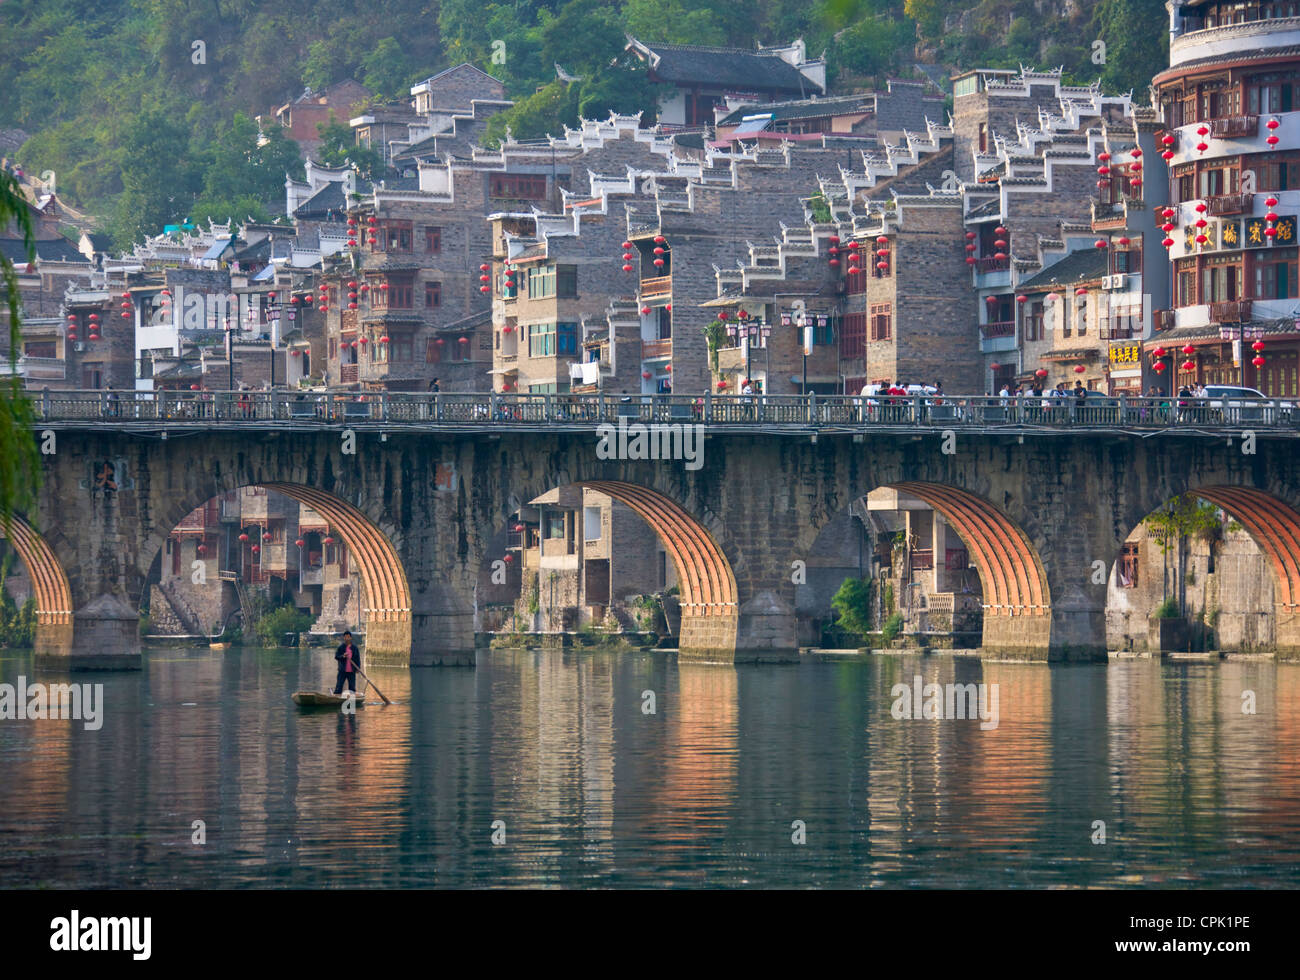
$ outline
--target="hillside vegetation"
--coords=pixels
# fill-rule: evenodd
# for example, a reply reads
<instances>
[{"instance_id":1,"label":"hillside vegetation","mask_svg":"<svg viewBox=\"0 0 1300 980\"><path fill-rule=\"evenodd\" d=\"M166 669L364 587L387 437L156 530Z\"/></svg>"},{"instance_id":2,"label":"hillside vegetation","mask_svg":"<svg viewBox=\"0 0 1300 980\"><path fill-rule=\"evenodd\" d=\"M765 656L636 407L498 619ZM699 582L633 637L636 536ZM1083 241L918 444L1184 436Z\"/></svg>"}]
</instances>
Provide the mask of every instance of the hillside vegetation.
<instances>
[{"instance_id":1,"label":"hillside vegetation","mask_svg":"<svg viewBox=\"0 0 1300 980\"><path fill-rule=\"evenodd\" d=\"M653 102L643 73L632 68L623 50L625 32L652 41L751 47L804 37L812 54L827 53L833 90L848 91L893 77L913 77L915 61L938 65L943 75L968 67L1064 66L1069 77L1084 83L1100 76L1107 88L1144 96L1150 76L1166 62L1165 12L1160 0L987 0L973 7L957 0L641 0L532 0L485 4L478 0L278 0L274 3L234 0L6 0L0 47L7 83L0 87L0 128L21 128L31 136L17 157L28 172L55 171L59 190L72 203L100 215L120 246L181 219L270 217L282 209L284 173L302 169L295 144L276 138L260 147L253 117L302 93L353 77L384 97L400 97L413 82L467 60L501 78L519 105L493 122L489 138L500 138L507 125L519 139L557 132L583 115L642 111L651 122ZM347 156L341 126L323 153L335 162ZM1097 39L1105 43L1105 64L1092 61ZM579 81L558 81L555 64Z\"/></svg>"}]
</instances>

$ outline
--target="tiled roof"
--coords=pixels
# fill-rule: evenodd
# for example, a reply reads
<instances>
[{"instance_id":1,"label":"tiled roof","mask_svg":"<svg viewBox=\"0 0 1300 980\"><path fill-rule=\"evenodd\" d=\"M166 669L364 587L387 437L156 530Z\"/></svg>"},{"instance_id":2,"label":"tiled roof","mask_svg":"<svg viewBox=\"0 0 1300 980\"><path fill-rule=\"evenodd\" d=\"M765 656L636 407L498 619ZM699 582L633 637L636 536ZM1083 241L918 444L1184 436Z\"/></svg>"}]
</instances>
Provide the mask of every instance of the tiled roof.
<instances>
[{"instance_id":1,"label":"tiled roof","mask_svg":"<svg viewBox=\"0 0 1300 980\"><path fill-rule=\"evenodd\" d=\"M68 262L89 263L88 259L72 244L65 239L60 238L51 240L37 241L33 243L37 258L49 262ZM0 238L0 252L15 265L21 267L27 263L27 252L23 240L14 238Z\"/></svg>"},{"instance_id":2,"label":"tiled roof","mask_svg":"<svg viewBox=\"0 0 1300 980\"><path fill-rule=\"evenodd\" d=\"M1021 289L1039 289L1048 287L1073 285L1094 280L1106 274L1108 269L1108 257L1104 249L1085 248L1076 250L1032 277L1020 283Z\"/></svg>"},{"instance_id":3,"label":"tiled roof","mask_svg":"<svg viewBox=\"0 0 1300 980\"><path fill-rule=\"evenodd\" d=\"M646 43L645 47L658 57L658 63L653 70L658 77L666 81L736 87L740 91L759 89L804 93L818 90L818 86L775 54L762 54L746 49L668 44Z\"/></svg>"},{"instance_id":4,"label":"tiled roof","mask_svg":"<svg viewBox=\"0 0 1300 980\"><path fill-rule=\"evenodd\" d=\"M854 95L833 98L789 101L758 105L746 105L737 109L721 120L718 125L739 125L744 116L762 113L771 113L773 121L807 118L815 118L833 115L870 111L874 103L874 95Z\"/></svg>"},{"instance_id":5,"label":"tiled roof","mask_svg":"<svg viewBox=\"0 0 1300 980\"><path fill-rule=\"evenodd\" d=\"M307 219L318 218L326 218L334 214L342 214L346 209L346 205L342 182L333 181L328 183L309 199L301 204L294 212L296 217Z\"/></svg>"}]
</instances>

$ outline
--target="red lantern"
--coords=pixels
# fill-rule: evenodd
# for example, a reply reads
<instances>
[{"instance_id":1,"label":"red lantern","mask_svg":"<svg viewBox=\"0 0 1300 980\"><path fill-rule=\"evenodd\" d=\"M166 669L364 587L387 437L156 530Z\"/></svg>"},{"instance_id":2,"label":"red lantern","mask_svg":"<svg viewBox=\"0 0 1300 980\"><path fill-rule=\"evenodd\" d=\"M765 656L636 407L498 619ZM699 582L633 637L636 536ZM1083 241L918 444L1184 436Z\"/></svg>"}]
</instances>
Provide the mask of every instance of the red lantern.
<instances>
[{"instance_id":1,"label":"red lantern","mask_svg":"<svg viewBox=\"0 0 1300 980\"><path fill-rule=\"evenodd\" d=\"M463 336L458 338L458 342L462 344L468 344L470 338Z\"/></svg>"},{"instance_id":2,"label":"red lantern","mask_svg":"<svg viewBox=\"0 0 1300 980\"><path fill-rule=\"evenodd\" d=\"M1198 135L1203 137L1209 134L1210 130L1206 126L1202 125L1195 131Z\"/></svg>"},{"instance_id":3,"label":"red lantern","mask_svg":"<svg viewBox=\"0 0 1300 980\"><path fill-rule=\"evenodd\" d=\"M1142 155L1141 149L1135 146L1130 151L1130 155L1136 159L1140 158Z\"/></svg>"},{"instance_id":4,"label":"red lantern","mask_svg":"<svg viewBox=\"0 0 1300 980\"><path fill-rule=\"evenodd\" d=\"M1047 370L1039 368L1035 373L1036 376L1040 378L1044 378L1048 376Z\"/></svg>"},{"instance_id":5,"label":"red lantern","mask_svg":"<svg viewBox=\"0 0 1300 980\"><path fill-rule=\"evenodd\" d=\"M995 229L995 235L1002 237L1007 235L1007 230L1004 226L1000 225Z\"/></svg>"},{"instance_id":6,"label":"red lantern","mask_svg":"<svg viewBox=\"0 0 1300 980\"><path fill-rule=\"evenodd\" d=\"M1164 150L1161 155L1167 161L1172 160L1175 155L1173 151L1167 150Z\"/></svg>"},{"instance_id":7,"label":"red lantern","mask_svg":"<svg viewBox=\"0 0 1300 980\"><path fill-rule=\"evenodd\" d=\"M1110 174L1110 168L1107 166L1101 166L1096 169L1099 175L1105 176Z\"/></svg>"},{"instance_id":8,"label":"red lantern","mask_svg":"<svg viewBox=\"0 0 1300 980\"><path fill-rule=\"evenodd\" d=\"M647 371L642 371L642 378L647 380L652 377L651 372Z\"/></svg>"},{"instance_id":9,"label":"red lantern","mask_svg":"<svg viewBox=\"0 0 1300 980\"><path fill-rule=\"evenodd\" d=\"M673 304L669 303L665 305L665 310L669 312L671 312L672 308L672 305Z\"/></svg>"},{"instance_id":10,"label":"red lantern","mask_svg":"<svg viewBox=\"0 0 1300 980\"><path fill-rule=\"evenodd\" d=\"M855 251L860 248L860 244L856 241L852 241L847 245L847 249ZM876 240L881 244L888 244L888 239L882 236Z\"/></svg>"},{"instance_id":11,"label":"red lantern","mask_svg":"<svg viewBox=\"0 0 1300 980\"><path fill-rule=\"evenodd\" d=\"M1265 343L1261 340L1256 340L1251 346L1254 351L1259 352L1265 349Z\"/></svg>"},{"instance_id":12,"label":"red lantern","mask_svg":"<svg viewBox=\"0 0 1300 980\"><path fill-rule=\"evenodd\" d=\"M295 545L300 549L304 547L306 543L304 539L300 538L295 540Z\"/></svg>"},{"instance_id":13,"label":"red lantern","mask_svg":"<svg viewBox=\"0 0 1300 980\"><path fill-rule=\"evenodd\" d=\"M832 234L828 238L829 243L833 245L837 245L840 241L840 236Z\"/></svg>"},{"instance_id":14,"label":"red lantern","mask_svg":"<svg viewBox=\"0 0 1300 980\"><path fill-rule=\"evenodd\" d=\"M1269 211L1265 216L1266 221L1271 222L1276 222L1279 220L1279 216L1275 212Z\"/></svg>"},{"instance_id":15,"label":"red lantern","mask_svg":"<svg viewBox=\"0 0 1300 980\"><path fill-rule=\"evenodd\" d=\"M991 371L996 372L1000 370L1002 366L998 363L990 363L989 368Z\"/></svg>"},{"instance_id":16,"label":"red lantern","mask_svg":"<svg viewBox=\"0 0 1300 980\"><path fill-rule=\"evenodd\" d=\"M655 244L663 245L666 241L666 237L659 235L654 237L653 240Z\"/></svg>"},{"instance_id":17,"label":"red lantern","mask_svg":"<svg viewBox=\"0 0 1300 980\"><path fill-rule=\"evenodd\" d=\"M508 553L504 555L503 560L507 563L513 563L514 557L512 553Z\"/></svg>"},{"instance_id":18,"label":"red lantern","mask_svg":"<svg viewBox=\"0 0 1300 980\"><path fill-rule=\"evenodd\" d=\"M1102 249L1106 248L1108 243L1103 239L1098 239L1095 243L1095 248Z\"/></svg>"},{"instance_id":19,"label":"red lantern","mask_svg":"<svg viewBox=\"0 0 1300 980\"><path fill-rule=\"evenodd\" d=\"M1279 137L1275 135L1271 134L1265 140L1268 145L1273 146L1277 145L1280 141Z\"/></svg>"},{"instance_id":20,"label":"red lantern","mask_svg":"<svg viewBox=\"0 0 1300 980\"><path fill-rule=\"evenodd\" d=\"M76 314L68 314L68 320L75 323L78 318Z\"/></svg>"},{"instance_id":21,"label":"red lantern","mask_svg":"<svg viewBox=\"0 0 1300 980\"><path fill-rule=\"evenodd\" d=\"M1264 357L1260 356L1256 356L1256 357L1252 359L1252 363L1256 368L1261 368L1265 365L1266 361Z\"/></svg>"},{"instance_id":22,"label":"red lantern","mask_svg":"<svg viewBox=\"0 0 1300 980\"><path fill-rule=\"evenodd\" d=\"M1171 219L1175 217L1176 213L1175 209L1171 207L1166 207L1162 212L1162 216L1167 219Z\"/></svg>"},{"instance_id":23,"label":"red lantern","mask_svg":"<svg viewBox=\"0 0 1300 980\"><path fill-rule=\"evenodd\" d=\"M503 333L508 335L513 333L513 327L509 325L503 326Z\"/></svg>"},{"instance_id":24,"label":"red lantern","mask_svg":"<svg viewBox=\"0 0 1300 980\"><path fill-rule=\"evenodd\" d=\"M390 343L390 337L387 335L383 335L379 340L380 343L386 345Z\"/></svg>"},{"instance_id":25,"label":"red lantern","mask_svg":"<svg viewBox=\"0 0 1300 980\"><path fill-rule=\"evenodd\" d=\"M1161 139L1164 146L1173 146L1176 142L1176 137L1171 134L1167 134Z\"/></svg>"},{"instance_id":26,"label":"red lantern","mask_svg":"<svg viewBox=\"0 0 1300 980\"><path fill-rule=\"evenodd\" d=\"M521 523L517 523L513 526L512 530L517 533L523 532L525 530L525 526Z\"/></svg>"},{"instance_id":27,"label":"red lantern","mask_svg":"<svg viewBox=\"0 0 1300 980\"><path fill-rule=\"evenodd\" d=\"M100 334L93 332L88 335L88 339L91 341L98 341L100 338Z\"/></svg>"},{"instance_id":28,"label":"red lantern","mask_svg":"<svg viewBox=\"0 0 1300 980\"><path fill-rule=\"evenodd\" d=\"M1277 234L1277 229L1272 227L1267 227L1264 231L1265 236L1271 238L1275 237Z\"/></svg>"},{"instance_id":29,"label":"red lantern","mask_svg":"<svg viewBox=\"0 0 1300 980\"><path fill-rule=\"evenodd\" d=\"M1175 244L1175 240L1171 238L1165 238L1162 242L1163 246L1167 248L1171 248Z\"/></svg>"},{"instance_id":30,"label":"red lantern","mask_svg":"<svg viewBox=\"0 0 1300 980\"><path fill-rule=\"evenodd\" d=\"M369 225L377 225L377 218L373 215L367 216L367 221Z\"/></svg>"},{"instance_id":31,"label":"red lantern","mask_svg":"<svg viewBox=\"0 0 1300 980\"><path fill-rule=\"evenodd\" d=\"M1073 370L1079 374L1085 373L1086 369L1085 365L1076 365Z\"/></svg>"},{"instance_id":32,"label":"red lantern","mask_svg":"<svg viewBox=\"0 0 1300 980\"><path fill-rule=\"evenodd\" d=\"M1203 154L1208 148L1208 144L1201 142L1196 145L1196 149Z\"/></svg>"},{"instance_id":33,"label":"red lantern","mask_svg":"<svg viewBox=\"0 0 1300 980\"><path fill-rule=\"evenodd\" d=\"M882 235L876 238L876 243L883 246L889 244L889 237ZM849 248L853 248L857 247L857 243L852 243Z\"/></svg>"},{"instance_id":34,"label":"red lantern","mask_svg":"<svg viewBox=\"0 0 1300 980\"><path fill-rule=\"evenodd\" d=\"M238 538L238 540L246 543L251 539L247 533L241 533Z\"/></svg>"},{"instance_id":35,"label":"red lantern","mask_svg":"<svg viewBox=\"0 0 1300 980\"><path fill-rule=\"evenodd\" d=\"M621 247L625 250L630 250L633 246L630 241L624 241Z\"/></svg>"},{"instance_id":36,"label":"red lantern","mask_svg":"<svg viewBox=\"0 0 1300 980\"><path fill-rule=\"evenodd\" d=\"M1190 342L1181 349L1183 353L1189 356L1193 355L1196 352L1194 347Z\"/></svg>"},{"instance_id":37,"label":"red lantern","mask_svg":"<svg viewBox=\"0 0 1300 980\"><path fill-rule=\"evenodd\" d=\"M650 307L648 305L641 307L640 313L643 315L648 315L652 312Z\"/></svg>"},{"instance_id":38,"label":"red lantern","mask_svg":"<svg viewBox=\"0 0 1300 980\"><path fill-rule=\"evenodd\" d=\"M290 351L290 356L297 357L301 356L301 351L295 348Z\"/></svg>"},{"instance_id":39,"label":"red lantern","mask_svg":"<svg viewBox=\"0 0 1300 980\"><path fill-rule=\"evenodd\" d=\"M624 264L622 268L624 272L629 272L633 271L633 266L630 264Z\"/></svg>"},{"instance_id":40,"label":"red lantern","mask_svg":"<svg viewBox=\"0 0 1300 980\"><path fill-rule=\"evenodd\" d=\"M994 257L996 261L1006 261L1007 257L1006 253L1000 251L995 253Z\"/></svg>"},{"instance_id":41,"label":"red lantern","mask_svg":"<svg viewBox=\"0 0 1300 980\"><path fill-rule=\"evenodd\" d=\"M1016 296L1016 302L1019 304L1023 304L1028 301L1028 297L1024 294Z\"/></svg>"},{"instance_id":42,"label":"red lantern","mask_svg":"<svg viewBox=\"0 0 1300 980\"><path fill-rule=\"evenodd\" d=\"M875 264L877 268L882 271L888 269L888 262L884 261L881 261Z\"/></svg>"},{"instance_id":43,"label":"red lantern","mask_svg":"<svg viewBox=\"0 0 1300 980\"><path fill-rule=\"evenodd\" d=\"M201 390L201 386L198 384L193 384L190 386L190 390L197 391Z\"/></svg>"},{"instance_id":44,"label":"red lantern","mask_svg":"<svg viewBox=\"0 0 1300 980\"><path fill-rule=\"evenodd\" d=\"M1192 360L1188 360L1182 363L1181 369L1186 372L1191 372L1195 370L1196 364Z\"/></svg>"},{"instance_id":45,"label":"red lantern","mask_svg":"<svg viewBox=\"0 0 1300 980\"><path fill-rule=\"evenodd\" d=\"M382 282L378 287L381 291L385 291L385 292L389 290L389 284L386 282Z\"/></svg>"},{"instance_id":46,"label":"red lantern","mask_svg":"<svg viewBox=\"0 0 1300 980\"><path fill-rule=\"evenodd\" d=\"M670 364L666 364L668 365L665 365L664 369L666 373L672 373L672 365Z\"/></svg>"},{"instance_id":47,"label":"red lantern","mask_svg":"<svg viewBox=\"0 0 1300 980\"><path fill-rule=\"evenodd\" d=\"M1276 207L1279 202L1277 198L1273 196L1269 196L1264 202L1266 206L1270 209Z\"/></svg>"},{"instance_id":48,"label":"red lantern","mask_svg":"<svg viewBox=\"0 0 1300 980\"><path fill-rule=\"evenodd\" d=\"M98 321L99 317L97 313L92 313L88 315L88 319L92 322Z\"/></svg>"},{"instance_id":49,"label":"red lantern","mask_svg":"<svg viewBox=\"0 0 1300 980\"><path fill-rule=\"evenodd\" d=\"M624 261L629 262L635 257L632 253L628 252L622 255Z\"/></svg>"},{"instance_id":50,"label":"red lantern","mask_svg":"<svg viewBox=\"0 0 1300 980\"><path fill-rule=\"evenodd\" d=\"M994 241L994 245L995 249L1000 251L1005 249L1007 246L1007 241L1000 239Z\"/></svg>"},{"instance_id":51,"label":"red lantern","mask_svg":"<svg viewBox=\"0 0 1300 980\"><path fill-rule=\"evenodd\" d=\"M125 300L131 299L130 298L130 294L129 292L125 292L121 294L121 298Z\"/></svg>"},{"instance_id":52,"label":"red lantern","mask_svg":"<svg viewBox=\"0 0 1300 980\"><path fill-rule=\"evenodd\" d=\"M269 542L273 536L268 532L264 532L261 539L265 542Z\"/></svg>"},{"instance_id":53,"label":"red lantern","mask_svg":"<svg viewBox=\"0 0 1300 980\"><path fill-rule=\"evenodd\" d=\"M656 258L653 262L654 266L660 267L664 266L665 262L662 258Z\"/></svg>"},{"instance_id":54,"label":"red lantern","mask_svg":"<svg viewBox=\"0 0 1300 980\"><path fill-rule=\"evenodd\" d=\"M502 388L503 392L508 392L512 390L512 384L509 382L503 382Z\"/></svg>"},{"instance_id":55,"label":"red lantern","mask_svg":"<svg viewBox=\"0 0 1300 980\"><path fill-rule=\"evenodd\" d=\"M1195 240L1197 244L1203 245L1208 243L1208 236L1201 234L1196 236Z\"/></svg>"},{"instance_id":56,"label":"red lantern","mask_svg":"<svg viewBox=\"0 0 1300 980\"><path fill-rule=\"evenodd\" d=\"M665 254L665 250L663 247L657 246L653 250L653 254L657 255L661 255Z\"/></svg>"},{"instance_id":57,"label":"red lantern","mask_svg":"<svg viewBox=\"0 0 1300 980\"><path fill-rule=\"evenodd\" d=\"M355 302L351 302L346 306L350 310L354 310L358 309L358 304Z\"/></svg>"},{"instance_id":58,"label":"red lantern","mask_svg":"<svg viewBox=\"0 0 1300 980\"><path fill-rule=\"evenodd\" d=\"M990 305L994 305L998 302L998 298L995 296L987 296L986 299L986 303Z\"/></svg>"},{"instance_id":59,"label":"red lantern","mask_svg":"<svg viewBox=\"0 0 1300 980\"><path fill-rule=\"evenodd\" d=\"M1086 296L1088 290L1084 287L1078 287L1075 291L1075 296Z\"/></svg>"},{"instance_id":60,"label":"red lantern","mask_svg":"<svg viewBox=\"0 0 1300 980\"><path fill-rule=\"evenodd\" d=\"M965 236L968 241L973 241L977 237L975 232L971 231L967 231Z\"/></svg>"},{"instance_id":61,"label":"red lantern","mask_svg":"<svg viewBox=\"0 0 1300 980\"><path fill-rule=\"evenodd\" d=\"M368 337L363 335L364 336L360 337L358 342L364 347L368 342Z\"/></svg>"},{"instance_id":62,"label":"red lantern","mask_svg":"<svg viewBox=\"0 0 1300 980\"><path fill-rule=\"evenodd\" d=\"M486 285L480 287L480 292L485 294L490 292L490 287Z\"/></svg>"},{"instance_id":63,"label":"red lantern","mask_svg":"<svg viewBox=\"0 0 1300 980\"><path fill-rule=\"evenodd\" d=\"M976 259L972 256L968 255L965 260L967 265L972 265L976 264Z\"/></svg>"},{"instance_id":64,"label":"red lantern","mask_svg":"<svg viewBox=\"0 0 1300 980\"><path fill-rule=\"evenodd\" d=\"M965 246L965 250L969 253L973 253L976 249L977 246L972 243Z\"/></svg>"},{"instance_id":65,"label":"red lantern","mask_svg":"<svg viewBox=\"0 0 1300 980\"><path fill-rule=\"evenodd\" d=\"M1104 163L1111 159L1111 155L1107 152L1100 152L1097 157L1098 160Z\"/></svg>"},{"instance_id":66,"label":"red lantern","mask_svg":"<svg viewBox=\"0 0 1300 980\"><path fill-rule=\"evenodd\" d=\"M1162 361L1158 361L1153 365L1153 369L1157 374L1162 373L1166 369L1166 365Z\"/></svg>"},{"instance_id":67,"label":"red lantern","mask_svg":"<svg viewBox=\"0 0 1300 980\"><path fill-rule=\"evenodd\" d=\"M327 546L335 544L335 539L331 536L327 536L323 539L323 543Z\"/></svg>"},{"instance_id":68,"label":"red lantern","mask_svg":"<svg viewBox=\"0 0 1300 980\"><path fill-rule=\"evenodd\" d=\"M356 227L358 223L354 217L349 217L346 222L349 227Z\"/></svg>"},{"instance_id":69,"label":"red lantern","mask_svg":"<svg viewBox=\"0 0 1300 980\"><path fill-rule=\"evenodd\" d=\"M1280 126L1280 122L1275 118L1271 118L1265 123L1266 127L1270 130L1276 130Z\"/></svg>"},{"instance_id":70,"label":"red lantern","mask_svg":"<svg viewBox=\"0 0 1300 980\"><path fill-rule=\"evenodd\" d=\"M1120 246L1127 246L1131 244L1131 240L1127 237L1121 236L1117 241Z\"/></svg>"},{"instance_id":71,"label":"red lantern","mask_svg":"<svg viewBox=\"0 0 1300 980\"><path fill-rule=\"evenodd\" d=\"M198 555L202 555L206 553L206 549L205 544L199 543L196 548L196 552Z\"/></svg>"}]
</instances>

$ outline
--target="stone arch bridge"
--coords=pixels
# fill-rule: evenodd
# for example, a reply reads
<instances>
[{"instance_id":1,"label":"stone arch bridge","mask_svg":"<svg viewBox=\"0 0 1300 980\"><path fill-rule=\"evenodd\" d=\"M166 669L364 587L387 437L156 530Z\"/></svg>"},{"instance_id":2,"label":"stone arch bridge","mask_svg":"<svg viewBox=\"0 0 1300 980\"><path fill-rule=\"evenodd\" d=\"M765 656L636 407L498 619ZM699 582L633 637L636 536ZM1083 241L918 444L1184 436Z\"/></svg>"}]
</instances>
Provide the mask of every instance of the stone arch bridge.
<instances>
[{"instance_id":1,"label":"stone arch bridge","mask_svg":"<svg viewBox=\"0 0 1300 980\"><path fill-rule=\"evenodd\" d=\"M489 542L520 504L559 485L588 485L628 504L659 534L676 567L682 591L681 657L722 661L785 659L796 653L793 563L807 556L820 530L864 493L890 486L921 498L943 514L963 540L982 580L985 608L982 653L991 656L1050 661L1104 658L1106 585L1094 583L1097 560L1110 569L1131 529L1171 497L1190 490L1222 506L1252 533L1275 569L1278 656L1300 656L1300 461L1295 430L1264 431L1247 447L1239 431L960 430L948 442L938 429L704 426L699 460L604 459L593 423L388 425L123 422L93 419L42 422L43 479L37 508L14 521L12 541L31 573L38 607L38 654L42 661L74 668L138 666L137 610L150 568L170 531L186 514L221 492L254 484L275 489L310 505L342 533L363 579L368 650L374 660L415 665L474 663L475 580L495 558ZM106 461L117 490L100 487Z\"/></svg>"}]
</instances>

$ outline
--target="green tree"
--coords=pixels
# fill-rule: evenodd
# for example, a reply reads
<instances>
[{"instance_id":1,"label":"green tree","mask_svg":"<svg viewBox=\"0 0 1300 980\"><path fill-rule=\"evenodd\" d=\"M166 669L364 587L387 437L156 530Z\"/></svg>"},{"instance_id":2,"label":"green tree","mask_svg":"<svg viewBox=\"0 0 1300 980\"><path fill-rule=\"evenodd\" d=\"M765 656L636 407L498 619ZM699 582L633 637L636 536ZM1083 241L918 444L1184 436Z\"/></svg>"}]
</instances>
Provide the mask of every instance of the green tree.
<instances>
[{"instance_id":1,"label":"green tree","mask_svg":"<svg viewBox=\"0 0 1300 980\"><path fill-rule=\"evenodd\" d=\"M698 4L677 0L628 0L623 9L624 26L628 33L644 41L702 45L725 45L728 39L725 24L731 21L731 16L720 18L718 12Z\"/></svg>"},{"instance_id":2,"label":"green tree","mask_svg":"<svg viewBox=\"0 0 1300 980\"><path fill-rule=\"evenodd\" d=\"M357 144L352 129L331 115L329 122L318 124L318 133L322 142L315 154L317 161L329 167L350 166L365 178L379 177L384 171L383 157L378 150Z\"/></svg>"},{"instance_id":3,"label":"green tree","mask_svg":"<svg viewBox=\"0 0 1300 980\"><path fill-rule=\"evenodd\" d=\"M860 638L865 637L872 629L871 597L872 593L872 584L869 580L856 578L847 578L832 598L832 607L837 615L837 624L846 631Z\"/></svg>"},{"instance_id":4,"label":"green tree","mask_svg":"<svg viewBox=\"0 0 1300 980\"><path fill-rule=\"evenodd\" d=\"M379 41L370 52L361 59L362 83L379 97L394 99L407 96L415 71L395 38L387 37Z\"/></svg>"},{"instance_id":5,"label":"green tree","mask_svg":"<svg viewBox=\"0 0 1300 980\"><path fill-rule=\"evenodd\" d=\"M7 255L0 254L0 278L9 315L9 350L10 374L0 382L0 519L8 537L12 538L12 518L17 511L30 511L35 502L35 490L40 480L40 460L34 436L35 415L32 403L24 391L17 370L17 358L21 349L21 305L20 286L15 268ZM27 262L35 261L33 230L27 205L16 179L8 173L0 172L0 227L7 228L15 224L23 239Z\"/></svg>"},{"instance_id":6,"label":"green tree","mask_svg":"<svg viewBox=\"0 0 1300 980\"><path fill-rule=\"evenodd\" d=\"M123 133L117 155L123 186L112 227L115 244L124 250L147 235L158 234L164 225L186 216L197 195L201 179L201 169L191 156L189 133L184 123L176 120L172 114L161 111L147 111L131 121Z\"/></svg>"},{"instance_id":7,"label":"green tree","mask_svg":"<svg viewBox=\"0 0 1300 980\"><path fill-rule=\"evenodd\" d=\"M1095 34L1089 35L1104 42L1106 60L1100 71L1103 87L1108 93L1133 91L1136 98L1144 100L1152 77L1168 65L1168 33L1164 26L1168 19L1163 0L1101 0L1095 10L1093 21Z\"/></svg>"}]
</instances>

